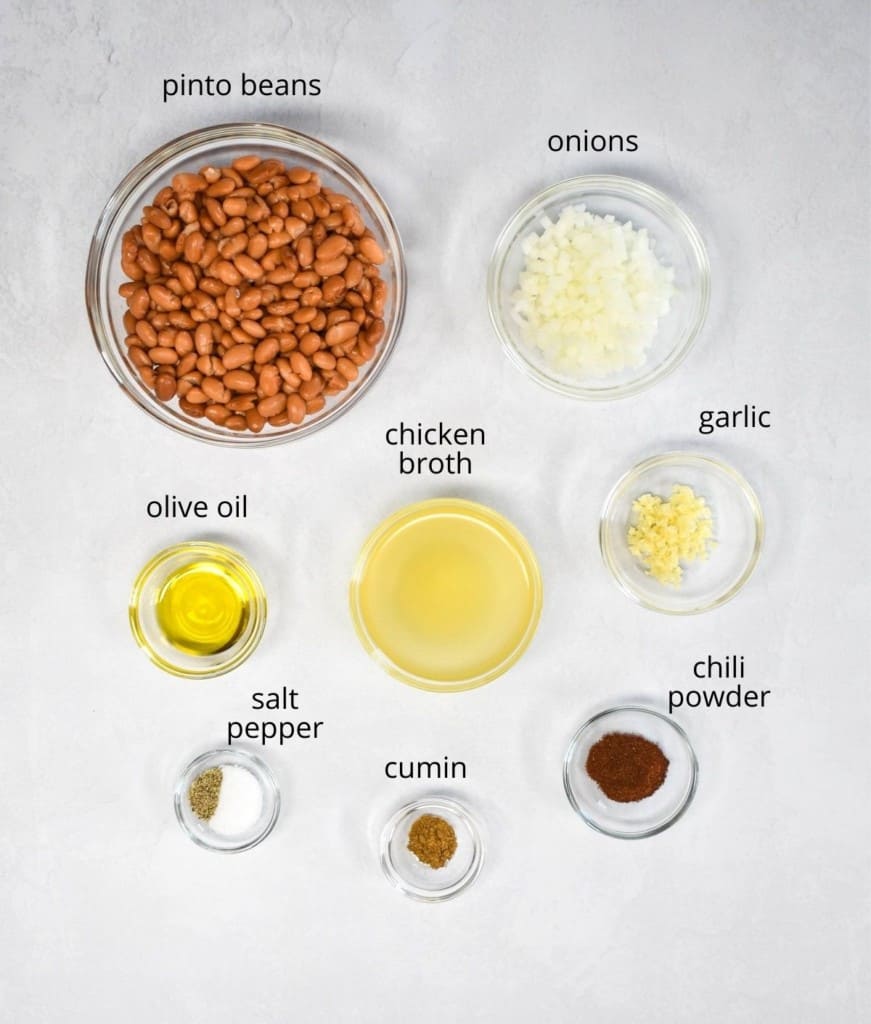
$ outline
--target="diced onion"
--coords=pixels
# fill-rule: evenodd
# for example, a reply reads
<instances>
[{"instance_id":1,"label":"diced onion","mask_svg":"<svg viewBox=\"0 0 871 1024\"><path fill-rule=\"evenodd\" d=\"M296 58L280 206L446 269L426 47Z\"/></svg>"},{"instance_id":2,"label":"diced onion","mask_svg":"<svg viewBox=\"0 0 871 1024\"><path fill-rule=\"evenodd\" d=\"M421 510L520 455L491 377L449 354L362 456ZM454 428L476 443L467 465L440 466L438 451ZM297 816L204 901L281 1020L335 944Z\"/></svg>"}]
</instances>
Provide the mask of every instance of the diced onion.
<instances>
[{"instance_id":1,"label":"diced onion","mask_svg":"<svg viewBox=\"0 0 871 1024\"><path fill-rule=\"evenodd\" d=\"M542 234L529 234L521 244L526 261L513 297L513 315L521 322L527 343L541 352L550 367L573 377L602 376L643 365L661 317L668 313L674 290L674 270L659 263L646 230L635 230L630 222L621 223L612 216L599 216L582 205L564 207L556 222L542 217Z\"/></svg>"}]
</instances>

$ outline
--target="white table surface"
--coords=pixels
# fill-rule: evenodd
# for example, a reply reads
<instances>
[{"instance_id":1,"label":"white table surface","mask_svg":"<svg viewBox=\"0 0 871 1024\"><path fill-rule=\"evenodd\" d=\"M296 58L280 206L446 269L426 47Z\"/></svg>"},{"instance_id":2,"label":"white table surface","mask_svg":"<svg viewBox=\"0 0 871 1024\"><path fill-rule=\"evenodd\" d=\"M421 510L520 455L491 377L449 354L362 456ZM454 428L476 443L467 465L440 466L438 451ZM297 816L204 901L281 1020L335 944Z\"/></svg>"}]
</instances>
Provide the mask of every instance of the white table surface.
<instances>
[{"instance_id":1,"label":"white table surface","mask_svg":"<svg viewBox=\"0 0 871 1024\"><path fill-rule=\"evenodd\" d=\"M36 1L5 13L2 82L4 311L1 369L3 694L0 865L0 1018L15 1024L261 1022L738 1022L857 1022L869 1000L868 647L868 23L861 0L523 3L144 4ZM328 430L298 444L242 454L185 441L146 418L115 386L94 349L83 304L83 271L93 226L112 188L133 163L176 134L212 123L262 118L318 135L360 164L386 197L406 244L411 287L403 336L381 380L357 407ZM627 173L665 189L695 218L711 252L713 301L704 333L680 370L642 397L603 405L574 404L532 384L506 361L488 323L483 284L493 238L519 202L556 179L590 171ZM493 504L521 526L539 554L547 607L531 650L511 673L479 691L444 698L405 687L385 676L359 647L345 610L348 572L370 527L405 502L455 492ZM643 456L681 445L732 461L759 491L769 530L759 571L734 602L705 616L672 619L636 608L610 580L597 551L597 512L614 479ZM701 763L700 789L687 817L658 838L632 844L598 836L571 813L560 783L561 756L573 731L592 711L631 697L662 707L669 687L691 685L691 661L716 653L745 655L749 684L773 691L767 709L681 712ZM147 520L144 503L165 493L213 500L245 490L250 518L221 532L261 569L271 600L268 632L257 654L235 674L202 685L177 680L152 667L129 637L125 604L135 572L161 546L221 528ZM200 851L180 833L170 806L175 775L189 757L223 740L228 719L246 718L252 690L298 687L303 716L326 722L321 740L266 751L286 801L276 832L257 850L231 858ZM431 907L404 898L383 879L375 856L380 825L393 808L429 787L384 779L385 760L449 757L468 762L469 780L448 788L486 821L488 858L479 881L457 901ZM400 477L382 434L401 419L485 427L472 479ZM320 99L160 99L164 75L261 76L322 78ZM772 409L773 429L698 436L698 411L750 403ZM550 154L547 135L587 130L638 135L636 154Z\"/></svg>"}]
</instances>

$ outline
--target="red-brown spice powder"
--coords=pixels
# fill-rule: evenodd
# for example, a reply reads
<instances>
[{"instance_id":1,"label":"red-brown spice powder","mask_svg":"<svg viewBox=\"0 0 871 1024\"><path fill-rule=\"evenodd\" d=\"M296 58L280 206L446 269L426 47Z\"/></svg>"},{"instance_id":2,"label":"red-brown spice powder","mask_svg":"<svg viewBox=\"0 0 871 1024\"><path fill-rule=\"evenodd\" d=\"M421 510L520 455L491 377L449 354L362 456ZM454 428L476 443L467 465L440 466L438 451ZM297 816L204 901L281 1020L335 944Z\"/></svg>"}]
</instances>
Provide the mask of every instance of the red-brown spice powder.
<instances>
[{"instance_id":1,"label":"red-brown spice powder","mask_svg":"<svg viewBox=\"0 0 871 1024\"><path fill-rule=\"evenodd\" d=\"M640 735L627 733L608 733L591 747L586 762L586 772L599 786L608 799L622 803L638 802L650 796L662 786L667 774L669 761L658 745Z\"/></svg>"}]
</instances>

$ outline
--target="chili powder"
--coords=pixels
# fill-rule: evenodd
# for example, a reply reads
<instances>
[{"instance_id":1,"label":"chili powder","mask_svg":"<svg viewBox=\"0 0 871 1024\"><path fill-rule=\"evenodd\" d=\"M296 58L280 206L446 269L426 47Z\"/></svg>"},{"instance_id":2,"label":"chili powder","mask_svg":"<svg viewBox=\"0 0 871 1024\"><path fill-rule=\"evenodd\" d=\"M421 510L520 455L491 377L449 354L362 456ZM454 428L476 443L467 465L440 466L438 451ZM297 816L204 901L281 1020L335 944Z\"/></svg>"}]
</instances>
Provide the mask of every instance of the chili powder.
<instances>
[{"instance_id":1,"label":"chili powder","mask_svg":"<svg viewBox=\"0 0 871 1024\"><path fill-rule=\"evenodd\" d=\"M587 774L597 783L607 798L616 802L625 803L636 802L647 798L657 791L665 780L669 765L669 761L658 745L640 735L627 733L608 733L590 747L585 767Z\"/></svg>"}]
</instances>

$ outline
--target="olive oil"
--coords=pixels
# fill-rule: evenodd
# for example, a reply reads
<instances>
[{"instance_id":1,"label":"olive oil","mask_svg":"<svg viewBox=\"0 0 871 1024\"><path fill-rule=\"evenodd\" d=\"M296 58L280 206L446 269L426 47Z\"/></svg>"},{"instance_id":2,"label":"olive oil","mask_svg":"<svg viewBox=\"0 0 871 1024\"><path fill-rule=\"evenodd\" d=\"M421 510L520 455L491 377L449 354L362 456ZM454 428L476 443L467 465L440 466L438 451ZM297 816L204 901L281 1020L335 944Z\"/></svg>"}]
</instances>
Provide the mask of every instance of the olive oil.
<instances>
[{"instance_id":1,"label":"olive oil","mask_svg":"<svg viewBox=\"0 0 871 1024\"><path fill-rule=\"evenodd\" d=\"M461 689L489 681L512 664L528 643L537 623L541 600L540 579L532 551L515 528L491 509L458 499L440 499L404 509L380 528L365 547L351 593L361 637L387 667L405 681L433 688Z\"/></svg>"},{"instance_id":2,"label":"olive oil","mask_svg":"<svg viewBox=\"0 0 871 1024\"><path fill-rule=\"evenodd\" d=\"M198 559L175 570L163 583L156 595L156 616L158 625L169 644L183 653L196 656L214 655L232 647L243 634L250 618L250 600L244 580L231 566L214 559Z\"/></svg>"},{"instance_id":3,"label":"olive oil","mask_svg":"<svg viewBox=\"0 0 871 1024\"><path fill-rule=\"evenodd\" d=\"M255 649L263 635L267 611L266 595L254 570L239 553L221 544L203 541L192 541L175 545L158 553L143 567L134 584L129 605L130 626L135 639L155 664L169 673L188 678L208 678L227 672L241 664Z\"/></svg>"}]
</instances>

